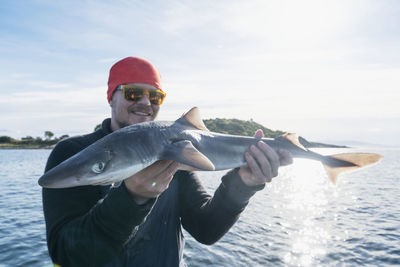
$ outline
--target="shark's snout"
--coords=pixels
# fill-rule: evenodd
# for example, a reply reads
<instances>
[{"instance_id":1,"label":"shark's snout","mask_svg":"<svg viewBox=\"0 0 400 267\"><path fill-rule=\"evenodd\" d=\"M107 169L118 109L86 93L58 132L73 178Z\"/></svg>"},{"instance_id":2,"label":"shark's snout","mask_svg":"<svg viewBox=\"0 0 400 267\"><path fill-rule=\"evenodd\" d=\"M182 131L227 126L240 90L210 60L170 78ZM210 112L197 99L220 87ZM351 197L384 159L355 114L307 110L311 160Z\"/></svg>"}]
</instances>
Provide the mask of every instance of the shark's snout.
<instances>
[{"instance_id":1,"label":"shark's snout","mask_svg":"<svg viewBox=\"0 0 400 267\"><path fill-rule=\"evenodd\" d=\"M81 180L71 173L73 172L67 170L66 168L62 167L61 168L55 167L56 168L52 169L45 173L39 178L38 182L40 186L47 188L62 188L71 187L79 185L79 180Z\"/></svg>"}]
</instances>

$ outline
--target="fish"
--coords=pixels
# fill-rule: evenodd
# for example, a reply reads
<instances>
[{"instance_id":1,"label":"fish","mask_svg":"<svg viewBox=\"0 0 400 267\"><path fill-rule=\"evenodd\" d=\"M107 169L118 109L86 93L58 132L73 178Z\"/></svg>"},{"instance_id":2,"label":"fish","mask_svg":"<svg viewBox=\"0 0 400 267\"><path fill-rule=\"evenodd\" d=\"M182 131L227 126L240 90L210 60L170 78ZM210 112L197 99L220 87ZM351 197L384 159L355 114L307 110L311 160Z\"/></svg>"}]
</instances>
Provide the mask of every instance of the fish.
<instances>
[{"instance_id":1,"label":"fish","mask_svg":"<svg viewBox=\"0 0 400 267\"><path fill-rule=\"evenodd\" d=\"M43 174L38 181L39 185L45 188L65 188L90 185L107 185L119 183L159 160L171 160L180 163L180 169L185 170L214 171L231 169L247 165L244 155L251 145L256 145L258 141L263 141L275 150L284 149L288 150L294 158L305 158L320 161L323 165L332 183L336 183L338 175L345 171L354 170L378 162L381 158L380 154L370 153L344 153L325 156L305 148L300 142L296 134L287 133L276 138L257 138L253 137L223 134L209 131L202 120L198 108L194 107L175 121L150 121L127 126L112 133L102 138Z\"/></svg>"}]
</instances>

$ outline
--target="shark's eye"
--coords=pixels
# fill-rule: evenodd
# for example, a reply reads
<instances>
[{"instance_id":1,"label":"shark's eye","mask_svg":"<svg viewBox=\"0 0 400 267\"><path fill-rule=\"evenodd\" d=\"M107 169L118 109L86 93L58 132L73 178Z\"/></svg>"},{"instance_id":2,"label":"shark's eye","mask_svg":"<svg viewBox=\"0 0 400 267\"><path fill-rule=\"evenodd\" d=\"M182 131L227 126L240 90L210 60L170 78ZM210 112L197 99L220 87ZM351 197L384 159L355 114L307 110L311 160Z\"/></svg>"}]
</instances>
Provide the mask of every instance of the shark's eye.
<instances>
[{"instance_id":1,"label":"shark's eye","mask_svg":"<svg viewBox=\"0 0 400 267\"><path fill-rule=\"evenodd\" d=\"M93 172L98 174L102 172L103 171L105 167L105 163L103 162L99 162L95 163L92 167L92 170Z\"/></svg>"}]
</instances>

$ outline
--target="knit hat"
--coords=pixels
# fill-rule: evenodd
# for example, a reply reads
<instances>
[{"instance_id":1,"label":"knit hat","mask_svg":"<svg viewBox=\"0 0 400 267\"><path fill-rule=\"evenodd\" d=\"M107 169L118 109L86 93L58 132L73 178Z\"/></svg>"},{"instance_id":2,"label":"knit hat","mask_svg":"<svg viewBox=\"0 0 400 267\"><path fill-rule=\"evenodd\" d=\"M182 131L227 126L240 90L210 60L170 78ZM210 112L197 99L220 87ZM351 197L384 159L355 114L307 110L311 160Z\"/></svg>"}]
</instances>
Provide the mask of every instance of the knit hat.
<instances>
[{"instance_id":1,"label":"knit hat","mask_svg":"<svg viewBox=\"0 0 400 267\"><path fill-rule=\"evenodd\" d=\"M128 57L121 60L116 63L111 67L109 77L108 83L107 98L110 102L113 93L117 86L124 84L135 83L142 83L152 85L161 90L161 77L158 71L153 64L146 60L141 58L135 57Z\"/></svg>"}]
</instances>

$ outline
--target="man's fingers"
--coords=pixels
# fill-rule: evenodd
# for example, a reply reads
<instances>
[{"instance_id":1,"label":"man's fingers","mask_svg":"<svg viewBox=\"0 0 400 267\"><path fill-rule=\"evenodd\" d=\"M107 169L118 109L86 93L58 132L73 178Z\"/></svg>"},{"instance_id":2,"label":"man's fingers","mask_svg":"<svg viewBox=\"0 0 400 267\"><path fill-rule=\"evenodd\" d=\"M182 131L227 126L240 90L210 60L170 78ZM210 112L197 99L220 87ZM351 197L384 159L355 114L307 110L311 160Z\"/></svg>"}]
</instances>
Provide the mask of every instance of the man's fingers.
<instances>
[{"instance_id":1,"label":"man's fingers","mask_svg":"<svg viewBox=\"0 0 400 267\"><path fill-rule=\"evenodd\" d=\"M267 178L272 176L272 171L269 161L268 163L268 159L264 153L260 149L253 145L250 148L251 153L255 160L257 166L261 173L259 177L265 180L267 180Z\"/></svg>"},{"instance_id":2,"label":"man's fingers","mask_svg":"<svg viewBox=\"0 0 400 267\"><path fill-rule=\"evenodd\" d=\"M280 163L281 166L289 165L293 163L293 157L291 153L287 150L283 149L279 149L278 151Z\"/></svg>"},{"instance_id":3,"label":"man's fingers","mask_svg":"<svg viewBox=\"0 0 400 267\"><path fill-rule=\"evenodd\" d=\"M138 173L141 178L145 180L149 177L147 176L157 176L163 172L173 161L169 160L161 160L157 161L152 164L144 169L143 169Z\"/></svg>"},{"instance_id":4,"label":"man's fingers","mask_svg":"<svg viewBox=\"0 0 400 267\"><path fill-rule=\"evenodd\" d=\"M278 169L280 165L279 157L277 153L269 146L265 143L261 141L259 143L258 141L258 146L268 159L272 175L274 177L278 175Z\"/></svg>"},{"instance_id":5,"label":"man's fingers","mask_svg":"<svg viewBox=\"0 0 400 267\"><path fill-rule=\"evenodd\" d=\"M263 177L264 177L264 175L257 162L256 161L256 160L252 155L251 153L247 152L246 151L245 156L246 160L248 164L248 166L251 171L255 177L259 179Z\"/></svg>"},{"instance_id":6,"label":"man's fingers","mask_svg":"<svg viewBox=\"0 0 400 267\"><path fill-rule=\"evenodd\" d=\"M173 161L169 161L164 167L164 168L154 179L149 181L151 185L151 186L156 192L160 191L160 193L164 191L168 188L169 184L173 178L173 177L175 173L178 169L179 167L179 163Z\"/></svg>"},{"instance_id":7,"label":"man's fingers","mask_svg":"<svg viewBox=\"0 0 400 267\"><path fill-rule=\"evenodd\" d=\"M128 179L126 179L126 185L128 185L132 192L137 193L135 194L150 197L156 197L168 188L169 184L179 167L179 163L169 160L159 160L154 163Z\"/></svg>"},{"instance_id":8,"label":"man's fingers","mask_svg":"<svg viewBox=\"0 0 400 267\"><path fill-rule=\"evenodd\" d=\"M150 166L154 168L154 171L158 172L156 173L161 173L169 166L174 162L171 160L160 160L158 161L157 161L151 165Z\"/></svg>"},{"instance_id":9,"label":"man's fingers","mask_svg":"<svg viewBox=\"0 0 400 267\"><path fill-rule=\"evenodd\" d=\"M254 136L255 138L260 139L264 137L264 134L262 130L260 129L259 129L255 132Z\"/></svg>"},{"instance_id":10,"label":"man's fingers","mask_svg":"<svg viewBox=\"0 0 400 267\"><path fill-rule=\"evenodd\" d=\"M250 147L249 151L245 153L245 159L247 163L247 166L244 166L239 169L239 174L244 182L248 185L257 185L272 181L272 178L278 175L279 166L284 165L290 164L292 160L291 154L287 151L280 152L276 152L269 146L261 140L257 144ZM254 136L257 139L261 139L264 135L262 130L257 130Z\"/></svg>"},{"instance_id":11,"label":"man's fingers","mask_svg":"<svg viewBox=\"0 0 400 267\"><path fill-rule=\"evenodd\" d=\"M179 167L179 163L172 161L164 170L164 171L160 173L159 178L162 180L168 181L169 182L172 178L175 173L178 169Z\"/></svg>"}]
</instances>

